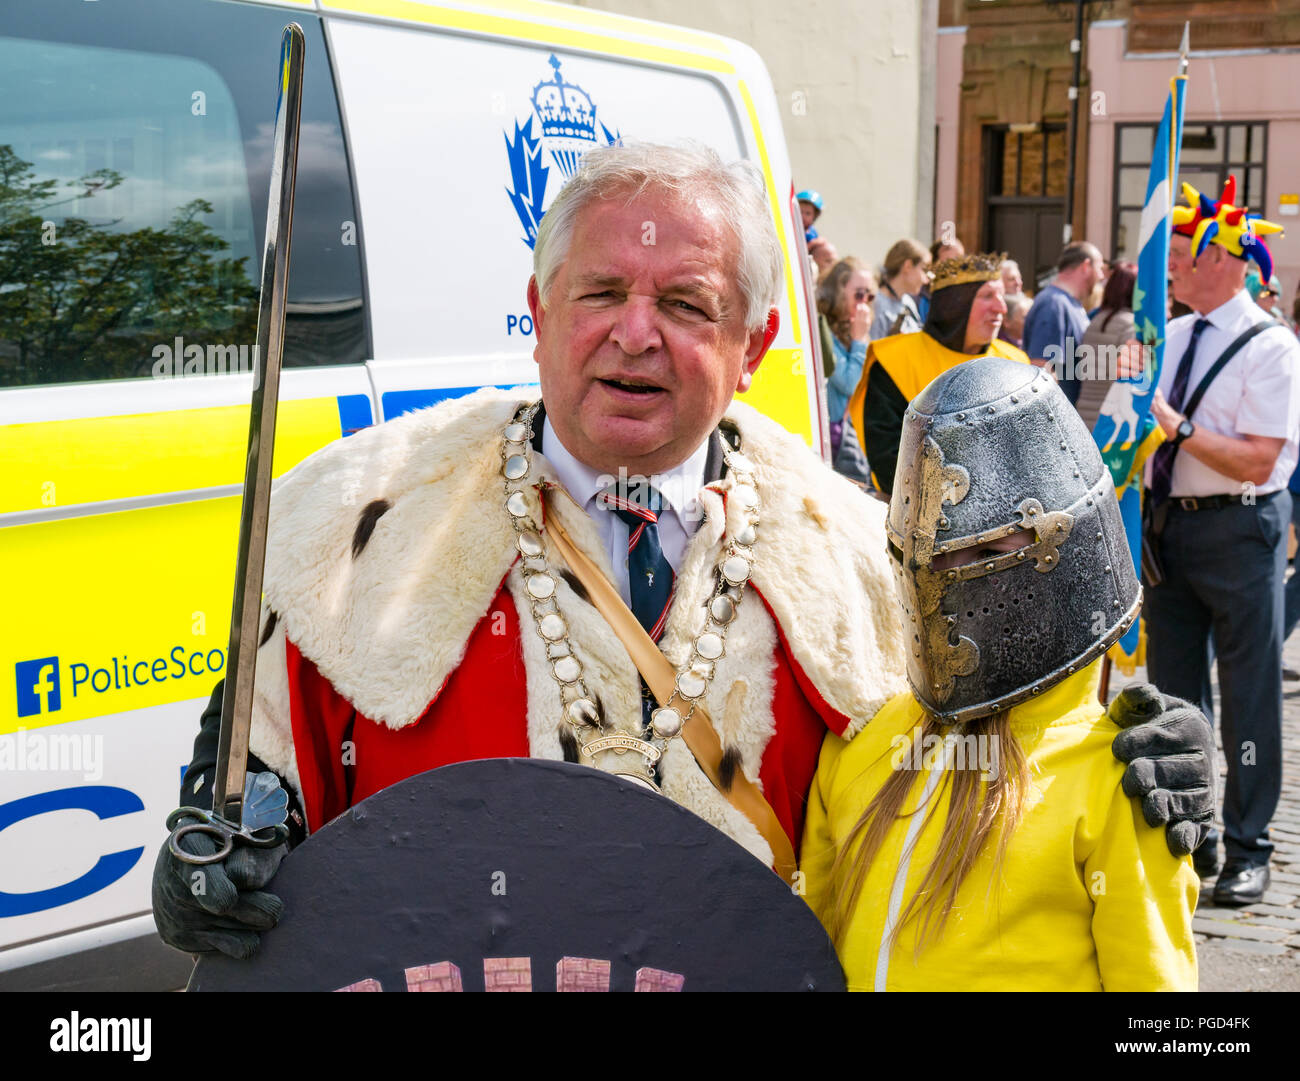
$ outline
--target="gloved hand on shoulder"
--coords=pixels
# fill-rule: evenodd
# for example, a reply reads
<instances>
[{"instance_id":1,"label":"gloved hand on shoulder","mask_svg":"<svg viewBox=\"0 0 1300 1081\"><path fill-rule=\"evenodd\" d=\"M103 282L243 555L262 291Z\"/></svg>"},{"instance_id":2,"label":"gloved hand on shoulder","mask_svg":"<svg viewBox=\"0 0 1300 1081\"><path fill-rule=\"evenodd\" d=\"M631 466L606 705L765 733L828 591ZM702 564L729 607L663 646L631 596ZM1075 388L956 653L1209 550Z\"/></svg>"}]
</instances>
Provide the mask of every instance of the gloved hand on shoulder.
<instances>
[{"instance_id":1,"label":"gloved hand on shoulder","mask_svg":"<svg viewBox=\"0 0 1300 1081\"><path fill-rule=\"evenodd\" d=\"M1144 818L1149 826L1165 825L1168 848L1177 856L1193 853L1209 833L1216 804L1215 783L1215 750L1212 726L1199 708L1183 700L1163 694L1151 684L1135 684L1125 688L1110 705L1107 715L1124 730L1112 742L1114 756L1127 764L1121 785L1127 796L1141 800Z\"/></svg>"}]
</instances>

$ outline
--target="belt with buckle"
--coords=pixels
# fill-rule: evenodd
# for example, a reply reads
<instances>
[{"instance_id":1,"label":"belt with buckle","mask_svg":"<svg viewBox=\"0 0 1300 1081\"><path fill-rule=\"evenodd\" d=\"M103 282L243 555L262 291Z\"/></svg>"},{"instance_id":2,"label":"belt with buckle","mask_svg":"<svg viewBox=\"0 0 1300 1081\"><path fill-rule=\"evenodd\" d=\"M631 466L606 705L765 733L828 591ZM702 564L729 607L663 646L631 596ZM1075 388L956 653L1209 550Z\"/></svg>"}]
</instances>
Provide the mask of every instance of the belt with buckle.
<instances>
[{"instance_id":1,"label":"belt with buckle","mask_svg":"<svg viewBox=\"0 0 1300 1081\"><path fill-rule=\"evenodd\" d=\"M1231 494L1221 494L1197 497L1172 497L1170 501L1172 505L1183 511L1191 512L1209 510L1216 510L1236 504L1247 506L1263 504L1279 493L1271 492L1264 495L1256 495L1252 501L1247 500L1247 493Z\"/></svg>"}]
</instances>

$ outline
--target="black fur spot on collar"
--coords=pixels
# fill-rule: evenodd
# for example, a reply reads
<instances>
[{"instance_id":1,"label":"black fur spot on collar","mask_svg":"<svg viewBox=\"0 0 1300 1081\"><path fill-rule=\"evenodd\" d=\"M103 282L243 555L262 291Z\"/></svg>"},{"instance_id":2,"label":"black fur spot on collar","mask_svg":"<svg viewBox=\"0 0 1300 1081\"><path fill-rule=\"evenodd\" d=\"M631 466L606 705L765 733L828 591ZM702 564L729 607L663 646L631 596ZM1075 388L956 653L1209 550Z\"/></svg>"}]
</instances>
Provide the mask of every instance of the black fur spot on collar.
<instances>
[{"instance_id":1,"label":"black fur spot on collar","mask_svg":"<svg viewBox=\"0 0 1300 1081\"><path fill-rule=\"evenodd\" d=\"M355 560L361 553L370 539L379 518L391 508L392 504L388 500L378 499L368 504L361 514L354 535L352 546L352 555Z\"/></svg>"}]
</instances>

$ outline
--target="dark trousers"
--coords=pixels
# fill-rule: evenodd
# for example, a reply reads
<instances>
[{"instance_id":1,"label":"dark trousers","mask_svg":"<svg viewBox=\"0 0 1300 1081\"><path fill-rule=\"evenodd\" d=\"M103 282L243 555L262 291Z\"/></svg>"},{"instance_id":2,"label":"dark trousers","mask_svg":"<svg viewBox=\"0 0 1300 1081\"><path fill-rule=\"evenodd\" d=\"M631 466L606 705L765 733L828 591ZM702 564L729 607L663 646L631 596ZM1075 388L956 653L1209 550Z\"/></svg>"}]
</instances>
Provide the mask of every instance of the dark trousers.
<instances>
[{"instance_id":1,"label":"dark trousers","mask_svg":"<svg viewBox=\"0 0 1300 1081\"><path fill-rule=\"evenodd\" d=\"M1166 581L1147 592L1144 610L1148 639L1147 656L1149 677L1161 690L1198 704L1212 721L1209 639L1213 635L1222 702L1221 732L1228 773L1223 806L1226 857L1256 864L1267 864L1272 848L1267 829L1281 792L1281 667L1287 534L1292 508L1290 493L1285 490L1250 503L1234 502L1218 510L1185 511L1172 504L1160 542Z\"/></svg>"}]
</instances>

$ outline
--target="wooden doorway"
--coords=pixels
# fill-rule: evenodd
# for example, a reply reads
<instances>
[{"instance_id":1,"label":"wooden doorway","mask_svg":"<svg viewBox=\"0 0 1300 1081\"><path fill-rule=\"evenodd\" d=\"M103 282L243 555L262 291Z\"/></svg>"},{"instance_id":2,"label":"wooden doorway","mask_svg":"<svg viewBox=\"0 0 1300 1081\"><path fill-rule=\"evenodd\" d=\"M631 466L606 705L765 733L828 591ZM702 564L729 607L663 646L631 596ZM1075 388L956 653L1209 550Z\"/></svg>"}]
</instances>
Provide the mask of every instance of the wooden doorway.
<instances>
[{"instance_id":1,"label":"wooden doorway","mask_svg":"<svg viewBox=\"0 0 1300 1081\"><path fill-rule=\"evenodd\" d=\"M1062 233L1065 220L1066 128L1060 124L985 126L983 141L985 218L982 250L1007 252L1020 266L1027 291L1036 292L1053 276L1062 248Z\"/></svg>"}]
</instances>

